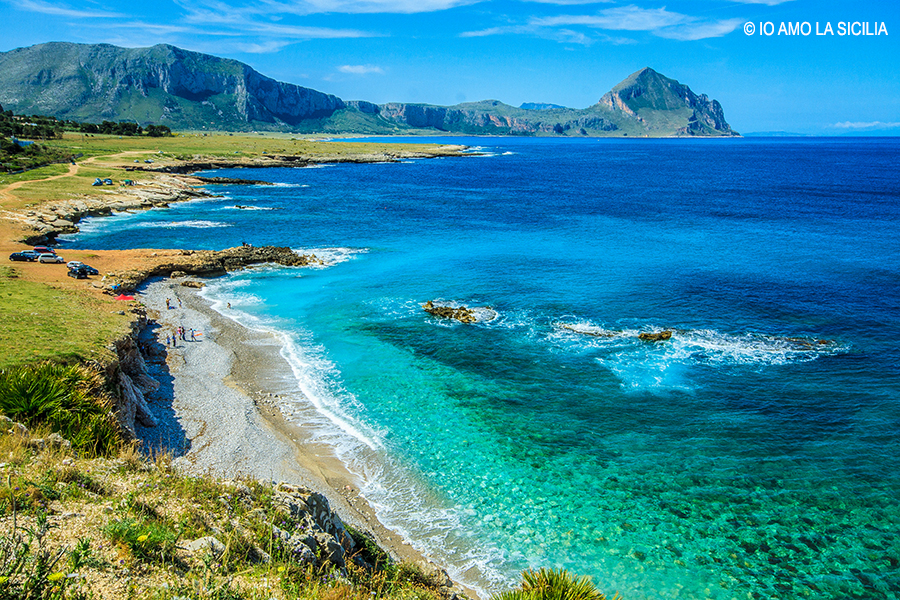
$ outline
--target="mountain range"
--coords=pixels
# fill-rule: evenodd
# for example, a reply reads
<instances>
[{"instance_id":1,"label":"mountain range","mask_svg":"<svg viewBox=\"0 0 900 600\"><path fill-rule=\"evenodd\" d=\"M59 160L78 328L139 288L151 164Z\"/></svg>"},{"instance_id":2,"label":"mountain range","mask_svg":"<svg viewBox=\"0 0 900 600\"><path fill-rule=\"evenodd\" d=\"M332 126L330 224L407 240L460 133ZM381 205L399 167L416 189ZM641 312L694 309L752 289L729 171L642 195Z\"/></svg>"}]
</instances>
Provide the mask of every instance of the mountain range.
<instances>
[{"instance_id":1,"label":"mountain range","mask_svg":"<svg viewBox=\"0 0 900 600\"><path fill-rule=\"evenodd\" d=\"M518 108L493 100L446 106L394 102L380 105L362 100L346 101L336 96L266 77L244 63L162 44L147 48L123 48L106 44L81 44L53 42L0 53L0 105L19 114L39 114L80 121L125 121L168 126L173 129L242 131L263 130L337 134L344 133L389 134L424 132L506 135L590 136L735 136L719 103L647 67L629 76L588 108L576 109L545 103L527 103Z\"/></svg>"}]
</instances>

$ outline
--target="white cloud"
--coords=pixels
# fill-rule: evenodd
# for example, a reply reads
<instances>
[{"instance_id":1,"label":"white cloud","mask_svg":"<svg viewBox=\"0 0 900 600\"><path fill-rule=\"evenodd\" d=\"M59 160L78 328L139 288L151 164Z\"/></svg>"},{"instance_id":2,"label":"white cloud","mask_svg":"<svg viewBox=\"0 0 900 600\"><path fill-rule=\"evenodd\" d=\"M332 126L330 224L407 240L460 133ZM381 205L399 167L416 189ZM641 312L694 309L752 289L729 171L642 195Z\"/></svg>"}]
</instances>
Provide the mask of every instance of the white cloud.
<instances>
[{"instance_id":1,"label":"white cloud","mask_svg":"<svg viewBox=\"0 0 900 600\"><path fill-rule=\"evenodd\" d=\"M532 23L540 26L551 27L562 25L583 25L594 28L610 30L645 31L651 31L688 22L693 19L684 15L668 11L664 8L656 9L643 9L633 5L625 7L619 7L603 10L595 15L566 15L533 19Z\"/></svg>"},{"instance_id":2,"label":"white cloud","mask_svg":"<svg viewBox=\"0 0 900 600\"><path fill-rule=\"evenodd\" d=\"M385 72L381 67L370 65L345 65L338 67L338 72L357 75L363 75L375 73L376 74L384 74Z\"/></svg>"},{"instance_id":3,"label":"white cloud","mask_svg":"<svg viewBox=\"0 0 900 600\"><path fill-rule=\"evenodd\" d=\"M592 4L607 4L612 3L616 0L523 0L525 1L544 4L548 4L564 6L572 6Z\"/></svg>"},{"instance_id":4,"label":"white cloud","mask_svg":"<svg viewBox=\"0 0 900 600\"><path fill-rule=\"evenodd\" d=\"M74 18L117 18L125 16L119 13L97 10L68 8L64 6L51 4L40 0L20 0L16 2L7 2L18 9L44 14Z\"/></svg>"},{"instance_id":5,"label":"white cloud","mask_svg":"<svg viewBox=\"0 0 900 600\"><path fill-rule=\"evenodd\" d=\"M665 38L686 41L696 40L717 37L721 37L730 33L745 23L745 19L731 19L722 21L708 22L692 23L669 28L665 28L658 31L653 31L655 35Z\"/></svg>"},{"instance_id":6,"label":"white cloud","mask_svg":"<svg viewBox=\"0 0 900 600\"><path fill-rule=\"evenodd\" d=\"M900 122L882 122L878 121L866 122L853 122L848 121L844 122L835 123L832 127L844 129L879 129L896 128L900 127Z\"/></svg>"},{"instance_id":7,"label":"white cloud","mask_svg":"<svg viewBox=\"0 0 900 600\"><path fill-rule=\"evenodd\" d=\"M484 0L279 0L265 0L237 8L232 7L216 0L199 0L189 3L184 0L174 0L182 7L189 10L205 11L234 17L285 15L303 15L332 13L355 14L377 13L396 14L409 14L440 11L460 6L473 4Z\"/></svg>"},{"instance_id":8,"label":"white cloud","mask_svg":"<svg viewBox=\"0 0 900 600\"><path fill-rule=\"evenodd\" d=\"M760 4L764 5L773 6L789 2L794 0L732 0L732 1L745 4Z\"/></svg>"},{"instance_id":9,"label":"white cloud","mask_svg":"<svg viewBox=\"0 0 900 600\"><path fill-rule=\"evenodd\" d=\"M599 41L618 45L637 43L632 39L601 34L587 35L572 28L583 27L593 30L647 32L662 38L686 41L718 37L729 34L744 23L744 19L734 19L711 21L667 10L666 8L646 9L631 5L605 9L589 15L564 15L531 18L526 25L508 25L461 33L460 37L481 37L493 35L509 35L522 34L557 40L564 43L577 43L586 45Z\"/></svg>"}]
</instances>

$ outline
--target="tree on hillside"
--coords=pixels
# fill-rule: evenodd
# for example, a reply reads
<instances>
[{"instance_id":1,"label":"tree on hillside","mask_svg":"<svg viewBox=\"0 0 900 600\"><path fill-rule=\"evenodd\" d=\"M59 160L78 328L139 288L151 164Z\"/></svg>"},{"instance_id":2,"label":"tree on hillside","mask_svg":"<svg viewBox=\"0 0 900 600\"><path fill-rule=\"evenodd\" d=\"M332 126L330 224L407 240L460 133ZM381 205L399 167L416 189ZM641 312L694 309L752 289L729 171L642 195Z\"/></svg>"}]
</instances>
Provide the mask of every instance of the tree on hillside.
<instances>
[{"instance_id":1,"label":"tree on hillside","mask_svg":"<svg viewBox=\"0 0 900 600\"><path fill-rule=\"evenodd\" d=\"M151 137L170 137L172 134L170 128L164 125L154 125L152 124L147 126L146 130L146 134Z\"/></svg>"}]
</instances>

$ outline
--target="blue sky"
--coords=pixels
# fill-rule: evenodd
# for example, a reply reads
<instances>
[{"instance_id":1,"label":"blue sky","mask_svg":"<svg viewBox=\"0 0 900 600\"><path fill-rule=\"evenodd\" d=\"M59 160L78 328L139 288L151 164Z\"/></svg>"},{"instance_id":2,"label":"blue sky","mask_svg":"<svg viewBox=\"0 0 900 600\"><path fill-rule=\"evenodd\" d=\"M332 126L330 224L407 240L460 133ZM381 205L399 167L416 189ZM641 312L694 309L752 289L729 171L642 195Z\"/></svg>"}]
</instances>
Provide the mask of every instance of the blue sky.
<instances>
[{"instance_id":1,"label":"blue sky","mask_svg":"<svg viewBox=\"0 0 900 600\"><path fill-rule=\"evenodd\" d=\"M728 122L739 132L782 131L828 135L881 132L900 135L900 2L855 0L154 0L0 0L0 16L6 24L0 51L49 41L102 42L133 48L163 43L244 61L265 75L353 100L423 102L446 105L493 98L516 106L524 102L548 102L582 109L597 102L606 91L633 72L648 66L722 102ZM796 36L778 29L799 23L807 23ZM830 23L832 35L816 35L825 31ZM770 22L773 35L764 35Z\"/></svg>"}]
</instances>

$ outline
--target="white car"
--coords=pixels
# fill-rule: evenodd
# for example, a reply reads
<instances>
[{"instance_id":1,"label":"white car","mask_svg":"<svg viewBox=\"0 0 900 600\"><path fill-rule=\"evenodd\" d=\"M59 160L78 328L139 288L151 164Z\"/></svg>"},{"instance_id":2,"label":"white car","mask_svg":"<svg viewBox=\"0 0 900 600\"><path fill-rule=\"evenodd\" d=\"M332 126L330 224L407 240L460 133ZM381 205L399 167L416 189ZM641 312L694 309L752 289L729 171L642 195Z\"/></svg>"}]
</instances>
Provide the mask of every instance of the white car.
<instances>
[{"instance_id":1,"label":"white car","mask_svg":"<svg viewBox=\"0 0 900 600\"><path fill-rule=\"evenodd\" d=\"M44 253L39 256L38 261L41 263L66 263L65 259L53 253Z\"/></svg>"},{"instance_id":2,"label":"white car","mask_svg":"<svg viewBox=\"0 0 900 600\"><path fill-rule=\"evenodd\" d=\"M83 263L79 261L70 261L65 265L70 269L74 269L83 265Z\"/></svg>"}]
</instances>

